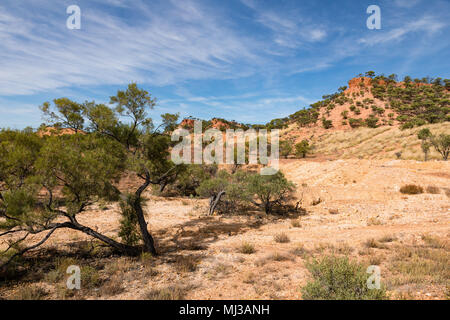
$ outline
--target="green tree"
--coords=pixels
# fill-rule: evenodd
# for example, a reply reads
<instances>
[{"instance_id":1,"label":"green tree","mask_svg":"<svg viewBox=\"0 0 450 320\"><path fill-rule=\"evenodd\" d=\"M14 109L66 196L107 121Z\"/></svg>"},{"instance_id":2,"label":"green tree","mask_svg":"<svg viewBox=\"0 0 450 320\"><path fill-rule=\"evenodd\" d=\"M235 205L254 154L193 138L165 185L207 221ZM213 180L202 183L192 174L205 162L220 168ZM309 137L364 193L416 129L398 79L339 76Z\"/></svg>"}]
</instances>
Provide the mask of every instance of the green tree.
<instances>
[{"instance_id":1,"label":"green tree","mask_svg":"<svg viewBox=\"0 0 450 320\"><path fill-rule=\"evenodd\" d=\"M79 222L76 216L85 211L87 207L100 199L109 201L118 199L119 192L114 186L124 169L125 155L115 141L103 138L95 134L77 134L65 136L55 136L39 140L35 134L17 132L12 135L2 133L0 138L1 144L0 152L1 184L3 188L0 193L0 215L6 220L0 224L0 229L5 230L0 235L13 234L20 234L24 235L14 246L25 241L28 235L38 235L46 233L39 242L19 250L12 255L4 264L10 263L14 258L42 245L57 229L68 228L82 232L109 245L118 251L128 254L138 254L139 248L120 243ZM20 152L22 160L18 162L14 160ZM17 150L17 154L8 150ZM26 149L21 150L26 145Z\"/></svg>"},{"instance_id":2,"label":"green tree","mask_svg":"<svg viewBox=\"0 0 450 320\"><path fill-rule=\"evenodd\" d=\"M431 145L430 141L429 143L429 139L432 135L431 132L428 128L424 128L418 132L418 138L423 141L421 143L421 148L424 154L424 161L426 161L428 160L428 156Z\"/></svg>"},{"instance_id":3,"label":"green tree","mask_svg":"<svg viewBox=\"0 0 450 320\"><path fill-rule=\"evenodd\" d=\"M46 117L48 122L58 128L69 128L73 130L77 133L84 128L83 105L75 102L67 98L61 98L53 100L54 104L54 108L52 108L50 102L45 102L40 108ZM54 112L52 109L56 109Z\"/></svg>"},{"instance_id":4,"label":"green tree","mask_svg":"<svg viewBox=\"0 0 450 320\"><path fill-rule=\"evenodd\" d=\"M322 124L325 129L329 129L333 127L332 121L330 120L325 119L327 118L322 118Z\"/></svg>"},{"instance_id":5,"label":"green tree","mask_svg":"<svg viewBox=\"0 0 450 320\"><path fill-rule=\"evenodd\" d=\"M196 190L199 195L203 197L209 197L210 201L209 206L209 215L213 215L215 210L221 199L226 193L226 190L230 183L230 175L224 170L219 171L217 177L212 178L210 179L204 180Z\"/></svg>"},{"instance_id":6,"label":"green tree","mask_svg":"<svg viewBox=\"0 0 450 320\"><path fill-rule=\"evenodd\" d=\"M291 154L292 150L292 142L285 140L280 140L279 143L280 155L287 159L290 154Z\"/></svg>"},{"instance_id":7,"label":"green tree","mask_svg":"<svg viewBox=\"0 0 450 320\"><path fill-rule=\"evenodd\" d=\"M365 123L366 121L366 125L370 128L375 128L379 125L377 125L379 120L377 117L371 116L367 118L366 117Z\"/></svg>"},{"instance_id":8,"label":"green tree","mask_svg":"<svg viewBox=\"0 0 450 320\"><path fill-rule=\"evenodd\" d=\"M305 158L308 153L312 150L312 148L307 140L302 140L301 142L296 144L295 147L295 153L297 157L300 157Z\"/></svg>"},{"instance_id":9,"label":"green tree","mask_svg":"<svg viewBox=\"0 0 450 320\"><path fill-rule=\"evenodd\" d=\"M177 167L169 159L168 139L164 137L157 131L153 130L153 121L146 113L155 106L156 102L147 91L140 88L133 82L124 90L119 90L116 95L110 98L110 103L115 105L114 109L101 105L91 104L85 108L86 115L92 123L91 127L99 134L118 142L127 157L127 170L135 172L143 183L133 192L134 200L133 207L136 213L142 239L145 246L145 250L153 254L157 254L152 235L148 231L141 203L142 193L151 185L159 185L176 171ZM162 132L167 132L173 127L174 117L163 117ZM125 118L130 119L130 123L123 123L120 119Z\"/></svg>"},{"instance_id":10,"label":"green tree","mask_svg":"<svg viewBox=\"0 0 450 320\"><path fill-rule=\"evenodd\" d=\"M375 73L374 71L367 71L365 74L365 76L370 78L374 78L376 74Z\"/></svg>"},{"instance_id":11,"label":"green tree","mask_svg":"<svg viewBox=\"0 0 450 320\"><path fill-rule=\"evenodd\" d=\"M437 152L439 152L442 156L444 161L447 161L450 153L450 135L448 134L441 134L438 136L434 136L433 134L430 138L430 141L433 146Z\"/></svg>"},{"instance_id":12,"label":"green tree","mask_svg":"<svg viewBox=\"0 0 450 320\"><path fill-rule=\"evenodd\" d=\"M266 214L271 213L276 206L283 206L290 198L295 188L294 184L286 179L282 172L278 171L275 175L265 175L253 174L248 176L246 183L249 194L255 195L257 201L251 200L253 204L261 208L263 208Z\"/></svg>"}]
</instances>

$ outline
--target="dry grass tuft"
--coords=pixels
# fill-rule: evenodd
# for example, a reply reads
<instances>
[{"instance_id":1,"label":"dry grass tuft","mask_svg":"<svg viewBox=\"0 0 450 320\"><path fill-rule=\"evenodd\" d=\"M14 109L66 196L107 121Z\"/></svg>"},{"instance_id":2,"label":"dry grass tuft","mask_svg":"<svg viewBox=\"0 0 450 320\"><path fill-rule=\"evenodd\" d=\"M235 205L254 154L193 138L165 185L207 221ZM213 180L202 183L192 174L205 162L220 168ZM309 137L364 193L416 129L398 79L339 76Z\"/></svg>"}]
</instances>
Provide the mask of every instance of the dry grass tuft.
<instances>
[{"instance_id":1,"label":"dry grass tuft","mask_svg":"<svg viewBox=\"0 0 450 320\"><path fill-rule=\"evenodd\" d=\"M123 279L120 277L116 275L116 276L111 277L109 281L108 281L101 287L99 292L101 296L113 296L121 293L125 290L123 286Z\"/></svg>"},{"instance_id":2,"label":"dry grass tuft","mask_svg":"<svg viewBox=\"0 0 450 320\"><path fill-rule=\"evenodd\" d=\"M274 236L274 241L278 243L286 243L290 242L290 240L288 236L284 233L279 233Z\"/></svg>"},{"instance_id":3,"label":"dry grass tuft","mask_svg":"<svg viewBox=\"0 0 450 320\"><path fill-rule=\"evenodd\" d=\"M275 261L279 262L284 261L292 260L292 258L284 254L281 254L277 252L275 252L269 256L269 259Z\"/></svg>"},{"instance_id":4,"label":"dry grass tuft","mask_svg":"<svg viewBox=\"0 0 450 320\"><path fill-rule=\"evenodd\" d=\"M375 217L372 217L367 220L367 226L372 226L383 225L383 222L379 219Z\"/></svg>"},{"instance_id":5,"label":"dry grass tuft","mask_svg":"<svg viewBox=\"0 0 450 320\"><path fill-rule=\"evenodd\" d=\"M187 294L191 288L188 286L172 285L174 286L169 286L157 289L153 289L146 293L144 298L148 300L184 300Z\"/></svg>"},{"instance_id":6,"label":"dry grass tuft","mask_svg":"<svg viewBox=\"0 0 450 320\"><path fill-rule=\"evenodd\" d=\"M429 186L426 188L426 192L430 194L440 194L440 189L438 187L434 186Z\"/></svg>"},{"instance_id":7,"label":"dry grass tuft","mask_svg":"<svg viewBox=\"0 0 450 320\"><path fill-rule=\"evenodd\" d=\"M42 300L49 294L46 290L41 287L34 285L25 285L21 287L20 287L18 291L12 298L12 300Z\"/></svg>"},{"instance_id":8,"label":"dry grass tuft","mask_svg":"<svg viewBox=\"0 0 450 320\"><path fill-rule=\"evenodd\" d=\"M398 239L395 236L391 235L386 235L384 236L377 241L383 243L388 243L396 241Z\"/></svg>"},{"instance_id":9,"label":"dry grass tuft","mask_svg":"<svg viewBox=\"0 0 450 320\"><path fill-rule=\"evenodd\" d=\"M238 252L244 254L252 254L256 252L256 251L253 245L247 242L245 242L238 248Z\"/></svg>"},{"instance_id":10,"label":"dry grass tuft","mask_svg":"<svg viewBox=\"0 0 450 320\"><path fill-rule=\"evenodd\" d=\"M373 239L369 239L364 242L365 247L368 248L385 249L387 248L387 246L381 243L376 241L376 240L372 238Z\"/></svg>"},{"instance_id":11,"label":"dry grass tuft","mask_svg":"<svg viewBox=\"0 0 450 320\"><path fill-rule=\"evenodd\" d=\"M175 268L177 271L185 273L186 272L193 272L197 269L198 259L192 256L177 256L175 260Z\"/></svg>"},{"instance_id":12,"label":"dry grass tuft","mask_svg":"<svg viewBox=\"0 0 450 320\"><path fill-rule=\"evenodd\" d=\"M291 221L291 226L295 228L299 228L301 227L301 223L300 223L299 219L294 219L292 220Z\"/></svg>"}]
</instances>

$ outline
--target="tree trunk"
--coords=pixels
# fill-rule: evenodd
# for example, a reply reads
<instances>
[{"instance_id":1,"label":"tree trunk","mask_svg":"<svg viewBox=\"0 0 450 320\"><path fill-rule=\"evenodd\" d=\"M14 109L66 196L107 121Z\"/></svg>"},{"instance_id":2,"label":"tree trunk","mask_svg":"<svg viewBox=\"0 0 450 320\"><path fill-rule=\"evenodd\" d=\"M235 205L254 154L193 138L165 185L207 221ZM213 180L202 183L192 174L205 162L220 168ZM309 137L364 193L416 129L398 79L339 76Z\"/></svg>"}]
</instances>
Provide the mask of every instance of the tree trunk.
<instances>
[{"instance_id":1,"label":"tree trunk","mask_svg":"<svg viewBox=\"0 0 450 320\"><path fill-rule=\"evenodd\" d=\"M224 191L220 191L216 196L212 196L210 199L210 204L209 215L213 215L216 208L222 196L227 192Z\"/></svg>"},{"instance_id":2,"label":"tree trunk","mask_svg":"<svg viewBox=\"0 0 450 320\"><path fill-rule=\"evenodd\" d=\"M68 226L69 228L80 231L97 239L107 244L113 248L119 251L128 255L132 255L134 256L139 254L140 252L139 248L120 243L106 236L99 233L88 227L72 221Z\"/></svg>"},{"instance_id":3,"label":"tree trunk","mask_svg":"<svg viewBox=\"0 0 450 320\"><path fill-rule=\"evenodd\" d=\"M135 194L136 197L134 202L133 207L137 215L139 227L140 227L141 235L145 245L146 251L154 255L158 255L156 249L154 245L154 239L148 231L147 226L144 215L140 200L141 200L141 195L143 191L147 188L150 182L147 178L146 180L138 189Z\"/></svg>"}]
</instances>

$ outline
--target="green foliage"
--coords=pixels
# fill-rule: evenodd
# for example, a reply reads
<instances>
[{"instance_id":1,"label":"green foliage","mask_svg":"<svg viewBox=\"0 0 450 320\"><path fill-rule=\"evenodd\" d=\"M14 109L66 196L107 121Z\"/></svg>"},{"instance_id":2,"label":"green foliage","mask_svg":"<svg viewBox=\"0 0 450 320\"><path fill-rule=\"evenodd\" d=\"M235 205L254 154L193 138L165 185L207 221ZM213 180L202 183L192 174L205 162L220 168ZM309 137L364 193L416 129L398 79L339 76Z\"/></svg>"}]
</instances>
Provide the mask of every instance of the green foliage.
<instances>
[{"instance_id":1,"label":"green foliage","mask_svg":"<svg viewBox=\"0 0 450 320\"><path fill-rule=\"evenodd\" d=\"M367 281L370 275L366 271L363 265L356 262L351 261L346 257L342 257L326 256L319 260L314 259L312 262L308 262L307 267L313 278L306 286L302 288L302 298L306 300L382 300L387 299L385 288L375 289L368 289L367 285Z\"/></svg>"},{"instance_id":2,"label":"green foliage","mask_svg":"<svg viewBox=\"0 0 450 320\"><path fill-rule=\"evenodd\" d=\"M246 179L248 174L242 171L238 171L233 174L229 174L226 170L220 170L215 177L204 180L196 190L197 193L202 197L206 197L210 198L210 209L212 214L215 209L222 214L230 213L244 208L247 203L250 202L251 196L248 191L246 184ZM216 207L213 207L216 200L218 201Z\"/></svg>"},{"instance_id":3,"label":"green foliage","mask_svg":"<svg viewBox=\"0 0 450 320\"><path fill-rule=\"evenodd\" d=\"M282 172L278 171L275 175L263 175L255 174L249 175L246 182L249 193L256 196L256 197L259 202L253 202L258 206L263 208L267 215L272 212L278 206L283 206L290 198L295 188L294 184L286 179Z\"/></svg>"},{"instance_id":4,"label":"green foliage","mask_svg":"<svg viewBox=\"0 0 450 320\"><path fill-rule=\"evenodd\" d=\"M280 141L279 142L279 147L280 155L285 158L287 158L291 153L293 148L292 147L292 142L286 140L282 140Z\"/></svg>"},{"instance_id":5,"label":"green foliage","mask_svg":"<svg viewBox=\"0 0 450 320\"><path fill-rule=\"evenodd\" d=\"M302 140L301 142L296 144L295 147L295 153L297 157L300 157L305 158L308 153L312 150L312 148L307 140Z\"/></svg>"},{"instance_id":6,"label":"green foliage","mask_svg":"<svg viewBox=\"0 0 450 320\"><path fill-rule=\"evenodd\" d=\"M68 213L72 215L82 212L91 201L101 198L109 200L118 199L118 190L113 186L113 182L118 181L120 173L123 169L125 157L123 151L114 141L97 136L93 134L87 135L76 134L65 136L54 136L47 139L35 164L38 174L35 180L52 191L62 185L62 193Z\"/></svg>"},{"instance_id":7,"label":"green foliage","mask_svg":"<svg viewBox=\"0 0 450 320\"><path fill-rule=\"evenodd\" d=\"M333 127L332 121L330 120L328 120L324 118L322 118L322 124L325 129L329 129Z\"/></svg>"},{"instance_id":8,"label":"green foliage","mask_svg":"<svg viewBox=\"0 0 450 320\"><path fill-rule=\"evenodd\" d=\"M402 128L408 128L429 123L435 123L448 121L448 115L450 110L449 101L450 96L448 92L439 81L432 85L426 85L414 84L410 82L410 77L405 78L405 85L399 87L395 82L387 84L385 92L388 99L389 104L400 116L398 120L407 124ZM380 98L378 91L374 92L375 97Z\"/></svg>"},{"instance_id":9,"label":"green foliage","mask_svg":"<svg viewBox=\"0 0 450 320\"><path fill-rule=\"evenodd\" d=\"M442 155L443 159L443 160L447 161L450 153L450 134L441 134L438 136L434 136L433 134L430 138L430 141L434 148Z\"/></svg>"},{"instance_id":10,"label":"green foliage","mask_svg":"<svg viewBox=\"0 0 450 320\"><path fill-rule=\"evenodd\" d=\"M226 170L222 170L218 172L216 177L204 180L196 190L197 194L203 197L208 197L215 196L219 193L225 190L229 184L231 176Z\"/></svg>"},{"instance_id":11,"label":"green foliage","mask_svg":"<svg viewBox=\"0 0 450 320\"><path fill-rule=\"evenodd\" d=\"M353 128L361 127L363 124L363 120L358 118L358 119L353 118L349 118L348 121L350 126Z\"/></svg>"},{"instance_id":12,"label":"green foliage","mask_svg":"<svg viewBox=\"0 0 450 320\"><path fill-rule=\"evenodd\" d=\"M428 128L424 128L418 132L418 139L422 140L421 146L423 151L425 155L425 160L427 159L427 155L431 146L433 146L436 151L440 153L445 161L447 160L450 153L450 135L444 133L437 136L433 135Z\"/></svg>"},{"instance_id":13,"label":"green foliage","mask_svg":"<svg viewBox=\"0 0 450 320\"><path fill-rule=\"evenodd\" d=\"M179 113L175 114L166 113L161 115L162 121L162 126L164 129L164 133L169 133L175 130L178 124L179 117Z\"/></svg>"},{"instance_id":14,"label":"green foliage","mask_svg":"<svg viewBox=\"0 0 450 320\"><path fill-rule=\"evenodd\" d=\"M53 99L54 104L54 108L52 108L49 102L45 102L40 108L46 117L48 122L56 127L68 128L73 129L76 133L83 129L84 125L84 119L83 114L84 110L83 105L70 100L71 99L66 98ZM53 112L52 109L57 109Z\"/></svg>"},{"instance_id":15,"label":"green foliage","mask_svg":"<svg viewBox=\"0 0 450 320\"><path fill-rule=\"evenodd\" d=\"M341 112L341 117L342 115L343 119L347 119L348 117L348 110L343 110L345 111Z\"/></svg>"},{"instance_id":16,"label":"green foliage","mask_svg":"<svg viewBox=\"0 0 450 320\"><path fill-rule=\"evenodd\" d=\"M425 129L421 129L418 133L418 139L422 140L426 140L432 136L431 131L427 128L423 128Z\"/></svg>"},{"instance_id":17,"label":"green foliage","mask_svg":"<svg viewBox=\"0 0 450 320\"><path fill-rule=\"evenodd\" d=\"M368 117L365 121L366 125L370 128L375 128L379 125L378 124L379 119L373 116Z\"/></svg>"},{"instance_id":18,"label":"green foliage","mask_svg":"<svg viewBox=\"0 0 450 320\"><path fill-rule=\"evenodd\" d=\"M290 118L291 119L297 122L300 127L304 127L310 124L312 124L316 123L319 117L319 112L316 111L314 107L310 109L304 109L297 112L291 115Z\"/></svg>"},{"instance_id":19,"label":"green foliage","mask_svg":"<svg viewBox=\"0 0 450 320\"><path fill-rule=\"evenodd\" d=\"M128 194L125 199L120 201L120 209L121 217L120 221L119 238L120 236L125 244L130 245L137 245L141 239L139 231L137 216L136 212L133 205L136 200L141 201L142 203L142 199L137 199L133 194Z\"/></svg>"},{"instance_id":20,"label":"green foliage","mask_svg":"<svg viewBox=\"0 0 450 320\"><path fill-rule=\"evenodd\" d=\"M233 174L223 171L219 171L217 176L204 180L197 189L197 193L201 196L211 198L211 206L219 194L217 209L218 212L224 214L239 210L245 210L248 205L252 204L264 209L266 213L271 213L283 207L290 198L294 189L294 184L286 179L282 173L278 172L273 175L263 175L238 171Z\"/></svg>"},{"instance_id":21,"label":"green foliage","mask_svg":"<svg viewBox=\"0 0 450 320\"><path fill-rule=\"evenodd\" d=\"M170 191L181 196L194 196L198 195L196 189L200 186L202 182L215 176L217 172L218 168L216 164L210 165L191 164L186 166L184 170L178 175L174 183L169 187Z\"/></svg>"},{"instance_id":22,"label":"green foliage","mask_svg":"<svg viewBox=\"0 0 450 320\"><path fill-rule=\"evenodd\" d=\"M24 185L26 179L35 174L35 169L34 164L39 154L39 152L43 144L43 140L33 133L24 131L2 130L0 132L0 181L6 184L7 189L15 189Z\"/></svg>"}]
</instances>

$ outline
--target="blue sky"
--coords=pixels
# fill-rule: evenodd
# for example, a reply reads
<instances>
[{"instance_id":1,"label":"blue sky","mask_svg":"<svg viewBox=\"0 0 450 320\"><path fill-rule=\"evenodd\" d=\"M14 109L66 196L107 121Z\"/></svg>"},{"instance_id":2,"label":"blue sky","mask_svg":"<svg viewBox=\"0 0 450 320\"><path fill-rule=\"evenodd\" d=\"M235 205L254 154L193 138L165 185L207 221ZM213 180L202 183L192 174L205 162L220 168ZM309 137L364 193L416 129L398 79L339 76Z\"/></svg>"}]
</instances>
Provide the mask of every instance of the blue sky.
<instances>
[{"instance_id":1,"label":"blue sky","mask_svg":"<svg viewBox=\"0 0 450 320\"><path fill-rule=\"evenodd\" d=\"M0 5L0 127L22 128L29 125L36 127L43 121L38 106L55 98L68 97L77 101L94 100L105 103L118 90L134 80L159 100L153 114L156 121L159 114L168 112L208 119L215 116L247 123L264 123L272 119L286 116L335 91L355 75L371 70L388 75L392 73L420 78L427 76L449 78L450 64L450 0L388 0L384 1L326 0L259 1L255 0L166 0L160 1L144 0L1 0ZM382 30L370 30L366 27L367 7L373 4L381 7ZM81 8L81 30L69 30L66 26L66 7L76 4Z\"/></svg>"}]
</instances>

